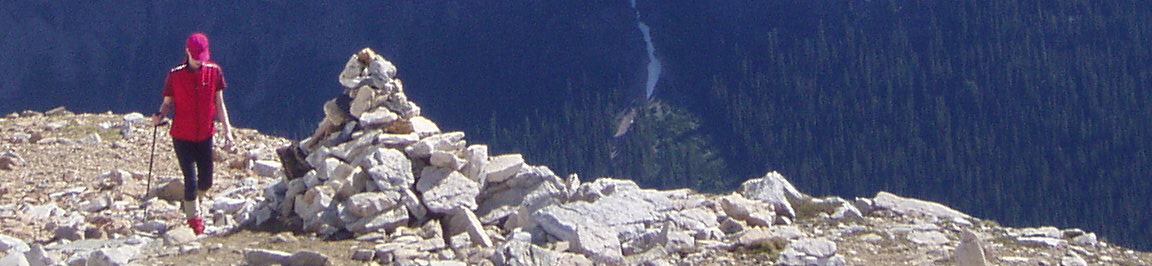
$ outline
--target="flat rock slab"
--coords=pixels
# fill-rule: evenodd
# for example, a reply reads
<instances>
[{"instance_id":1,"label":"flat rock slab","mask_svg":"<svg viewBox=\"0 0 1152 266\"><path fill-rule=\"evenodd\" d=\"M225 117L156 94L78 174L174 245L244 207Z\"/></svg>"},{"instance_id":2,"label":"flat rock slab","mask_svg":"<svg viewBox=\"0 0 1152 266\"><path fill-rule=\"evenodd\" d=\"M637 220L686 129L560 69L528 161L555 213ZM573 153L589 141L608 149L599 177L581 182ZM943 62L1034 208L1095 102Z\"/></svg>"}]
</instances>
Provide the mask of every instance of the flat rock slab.
<instances>
[{"instance_id":1,"label":"flat rock slab","mask_svg":"<svg viewBox=\"0 0 1152 266\"><path fill-rule=\"evenodd\" d=\"M938 203L901 197L887 192L882 191L873 199L874 203L874 208L883 209L887 209L901 214L918 213L949 219L960 218L970 218L970 216Z\"/></svg>"}]
</instances>

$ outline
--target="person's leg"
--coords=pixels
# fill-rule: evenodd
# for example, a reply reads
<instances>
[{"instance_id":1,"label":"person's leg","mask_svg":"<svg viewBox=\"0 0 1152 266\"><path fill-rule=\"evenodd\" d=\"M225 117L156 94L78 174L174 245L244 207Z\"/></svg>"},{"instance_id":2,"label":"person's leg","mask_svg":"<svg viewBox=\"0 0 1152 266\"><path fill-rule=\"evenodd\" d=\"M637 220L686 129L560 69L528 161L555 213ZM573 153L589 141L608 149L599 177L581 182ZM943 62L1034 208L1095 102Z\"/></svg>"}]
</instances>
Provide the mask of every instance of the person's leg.
<instances>
[{"instance_id":1,"label":"person's leg","mask_svg":"<svg viewBox=\"0 0 1152 266\"><path fill-rule=\"evenodd\" d=\"M196 149L195 159L197 168L197 190L199 196L202 197L213 184L213 175L214 171L213 152L212 146L213 142L213 138L209 137L206 141L195 143Z\"/></svg>"},{"instance_id":2,"label":"person's leg","mask_svg":"<svg viewBox=\"0 0 1152 266\"><path fill-rule=\"evenodd\" d=\"M198 217L199 214L195 204L194 204L196 192L196 172L194 150L195 148L193 143L179 140L173 140L173 147L176 153L179 166L183 174L184 186L184 193L182 205L182 210L188 218Z\"/></svg>"}]
</instances>

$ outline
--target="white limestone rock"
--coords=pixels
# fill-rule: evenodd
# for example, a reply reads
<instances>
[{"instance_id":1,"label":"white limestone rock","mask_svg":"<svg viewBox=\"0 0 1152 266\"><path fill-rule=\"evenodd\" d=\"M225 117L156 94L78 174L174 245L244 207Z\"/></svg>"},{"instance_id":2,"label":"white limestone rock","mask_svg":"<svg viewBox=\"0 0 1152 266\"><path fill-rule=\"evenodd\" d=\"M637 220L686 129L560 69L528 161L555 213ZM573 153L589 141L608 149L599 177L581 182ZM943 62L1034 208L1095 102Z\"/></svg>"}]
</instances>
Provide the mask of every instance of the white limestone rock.
<instances>
[{"instance_id":1,"label":"white limestone rock","mask_svg":"<svg viewBox=\"0 0 1152 266\"><path fill-rule=\"evenodd\" d=\"M349 212L359 217L368 217L375 216L387 210L396 208L402 200L402 195L396 191L384 191L380 192L361 193L351 196L345 202L346 207Z\"/></svg>"},{"instance_id":2,"label":"white limestone rock","mask_svg":"<svg viewBox=\"0 0 1152 266\"><path fill-rule=\"evenodd\" d=\"M983 241L973 232L969 230L960 230L960 243L955 250L955 259L957 263L957 266L983 266L988 265L983 247Z\"/></svg>"},{"instance_id":3,"label":"white limestone rock","mask_svg":"<svg viewBox=\"0 0 1152 266\"><path fill-rule=\"evenodd\" d=\"M446 229L448 235L455 235L461 233L467 233L471 242L486 248L494 246L491 239L474 213L469 209L461 207L457 207L452 212L448 220Z\"/></svg>"},{"instance_id":4,"label":"white limestone rock","mask_svg":"<svg viewBox=\"0 0 1152 266\"><path fill-rule=\"evenodd\" d=\"M416 133L400 134L396 134L384 133L376 136L376 143L383 146L391 148L401 148L406 147L419 141L420 137Z\"/></svg>"},{"instance_id":5,"label":"white limestone rock","mask_svg":"<svg viewBox=\"0 0 1152 266\"><path fill-rule=\"evenodd\" d=\"M737 220L746 222L748 225L766 227L771 226L776 220L774 206L764 202L748 200L739 194L734 193L720 199L720 204L725 213L730 217Z\"/></svg>"},{"instance_id":6,"label":"white limestone rock","mask_svg":"<svg viewBox=\"0 0 1152 266\"><path fill-rule=\"evenodd\" d=\"M460 170L465 176L477 182L483 183L487 182L484 173L485 175L484 169L489 162L488 145L469 145L463 152L463 156L466 161L465 165Z\"/></svg>"},{"instance_id":7,"label":"white limestone rock","mask_svg":"<svg viewBox=\"0 0 1152 266\"><path fill-rule=\"evenodd\" d=\"M611 195L615 193L619 193L640 190L639 186L632 180L607 178L600 178L590 182L581 184L571 196L571 200L578 200L592 202Z\"/></svg>"},{"instance_id":8,"label":"white limestone rock","mask_svg":"<svg viewBox=\"0 0 1152 266\"><path fill-rule=\"evenodd\" d=\"M476 197L480 194L479 184L457 172L449 169L430 166L424 168L421 175L421 179L417 182L417 189L422 192L422 201L431 213L446 214L456 207L463 207L473 210L477 208Z\"/></svg>"},{"instance_id":9,"label":"white limestone rock","mask_svg":"<svg viewBox=\"0 0 1152 266\"><path fill-rule=\"evenodd\" d=\"M125 122L133 124L141 124L145 122L145 116L140 113L135 112L124 115L123 117L122 117Z\"/></svg>"},{"instance_id":10,"label":"white limestone rock","mask_svg":"<svg viewBox=\"0 0 1152 266\"><path fill-rule=\"evenodd\" d=\"M416 179L412 171L412 162L401 152L395 149L379 148L368 156L366 160L360 163L361 167L367 167L368 176L376 183L378 190L397 190L409 188L415 183Z\"/></svg>"},{"instance_id":11,"label":"white limestone rock","mask_svg":"<svg viewBox=\"0 0 1152 266\"><path fill-rule=\"evenodd\" d=\"M304 195L297 196L295 204L295 212L307 223L317 221L322 211L328 208L333 201L334 191L331 187L324 185L318 185L320 186L313 187L306 191Z\"/></svg>"},{"instance_id":12,"label":"white limestone rock","mask_svg":"<svg viewBox=\"0 0 1152 266\"><path fill-rule=\"evenodd\" d=\"M11 266L29 266L30 264L24 253L12 253L0 258L0 265Z\"/></svg>"},{"instance_id":13,"label":"white limestone rock","mask_svg":"<svg viewBox=\"0 0 1152 266\"><path fill-rule=\"evenodd\" d=\"M429 160L431 165L436 166L447 168L459 171L464 167L466 161L461 158L457 156L455 152L436 150L432 152Z\"/></svg>"},{"instance_id":14,"label":"white limestone rock","mask_svg":"<svg viewBox=\"0 0 1152 266\"><path fill-rule=\"evenodd\" d=\"M765 202L773 205L776 212L789 218L796 218L796 213L793 207L793 202L799 202L809 197L801 193L787 180L780 174L776 172L769 172L763 177L749 180L744 182L738 191L744 197L750 199Z\"/></svg>"},{"instance_id":15,"label":"white limestone rock","mask_svg":"<svg viewBox=\"0 0 1152 266\"><path fill-rule=\"evenodd\" d=\"M418 221L425 221L428 215L428 211L419 198L411 189L406 188L400 191L403 194L402 201L413 218Z\"/></svg>"},{"instance_id":16,"label":"white limestone rock","mask_svg":"<svg viewBox=\"0 0 1152 266\"><path fill-rule=\"evenodd\" d=\"M872 208L889 210L901 214L918 213L945 219L961 218L966 219L971 219L968 215L950 208L939 203L924 201L916 199L905 198L886 192L881 191L873 200L874 204Z\"/></svg>"},{"instance_id":17,"label":"white limestone rock","mask_svg":"<svg viewBox=\"0 0 1152 266\"><path fill-rule=\"evenodd\" d=\"M466 145L464 132L458 131L432 135L421 140L405 148L405 152L410 158L419 159L423 159L428 158L432 155L433 151L446 151L454 153L464 149Z\"/></svg>"},{"instance_id":18,"label":"white limestone rock","mask_svg":"<svg viewBox=\"0 0 1152 266\"><path fill-rule=\"evenodd\" d=\"M508 154L497 156L492 158L484 168L485 182L492 183L502 182L512 177L521 171L521 170L525 165L524 160L521 154Z\"/></svg>"},{"instance_id":19,"label":"white limestone rock","mask_svg":"<svg viewBox=\"0 0 1152 266\"><path fill-rule=\"evenodd\" d=\"M366 174L363 174L361 168L350 164L340 164L333 172L330 180L325 183L333 188L336 192L335 197L336 200L343 200L358 193L365 191L368 178Z\"/></svg>"},{"instance_id":20,"label":"white limestone rock","mask_svg":"<svg viewBox=\"0 0 1152 266\"><path fill-rule=\"evenodd\" d=\"M821 238L816 239L804 239L790 243L780 257L780 265L846 265L844 258L836 253L837 249L835 242Z\"/></svg>"},{"instance_id":21,"label":"white limestone rock","mask_svg":"<svg viewBox=\"0 0 1152 266\"><path fill-rule=\"evenodd\" d=\"M1061 258L1060 266L1088 266L1089 264L1080 256L1074 252L1070 252Z\"/></svg>"},{"instance_id":22,"label":"white limestone rock","mask_svg":"<svg viewBox=\"0 0 1152 266\"><path fill-rule=\"evenodd\" d=\"M365 217L347 225L347 229L357 234L363 234L381 231L392 231L401 226L408 224L409 220L409 212L404 205L399 205L394 208L382 212L376 215Z\"/></svg>"},{"instance_id":23,"label":"white limestone rock","mask_svg":"<svg viewBox=\"0 0 1152 266\"><path fill-rule=\"evenodd\" d=\"M267 160L257 160L253 162L252 170L258 175L264 177L275 177L282 172L283 166L279 161Z\"/></svg>"},{"instance_id":24,"label":"white limestone rock","mask_svg":"<svg viewBox=\"0 0 1152 266\"><path fill-rule=\"evenodd\" d=\"M328 265L330 259L325 255L316 251L302 250L292 254L287 261L286 265Z\"/></svg>"},{"instance_id":25,"label":"white limestone rock","mask_svg":"<svg viewBox=\"0 0 1152 266\"><path fill-rule=\"evenodd\" d=\"M27 243L22 240L10 236L4 235L0 235L0 252L13 253L23 253L29 251L30 247Z\"/></svg>"},{"instance_id":26,"label":"white limestone rock","mask_svg":"<svg viewBox=\"0 0 1152 266\"><path fill-rule=\"evenodd\" d=\"M376 128L388 126L400 118L400 116L393 112L385 108L377 108L369 112L364 113L359 117L359 121L362 126L366 128Z\"/></svg>"},{"instance_id":27,"label":"white limestone rock","mask_svg":"<svg viewBox=\"0 0 1152 266\"><path fill-rule=\"evenodd\" d=\"M42 266L57 265L62 263L57 254L48 252L39 244L33 244L28 252L25 252L23 255L27 260L30 266ZM0 265L7 265L2 262L0 262Z\"/></svg>"},{"instance_id":28,"label":"white limestone rock","mask_svg":"<svg viewBox=\"0 0 1152 266\"><path fill-rule=\"evenodd\" d=\"M80 143L90 145L94 145L102 143L102 139L98 133L90 133L82 139L81 138Z\"/></svg>"},{"instance_id":29,"label":"white limestone rock","mask_svg":"<svg viewBox=\"0 0 1152 266\"><path fill-rule=\"evenodd\" d=\"M410 117L409 121L411 124L414 133L418 135L421 138L425 138L436 134L440 134L441 132L440 128L436 124L430 120L424 117L420 116ZM403 112L401 115L404 116Z\"/></svg>"},{"instance_id":30,"label":"white limestone rock","mask_svg":"<svg viewBox=\"0 0 1152 266\"><path fill-rule=\"evenodd\" d=\"M1034 247L1046 247L1050 248L1055 247L1062 247L1067 245L1067 240L1045 237L1018 237L1016 241L1022 245Z\"/></svg>"},{"instance_id":31,"label":"white limestone rock","mask_svg":"<svg viewBox=\"0 0 1152 266\"><path fill-rule=\"evenodd\" d=\"M945 244L950 242L950 241L945 234L939 231L914 231L908 234L907 239L913 243L920 245L929 245L936 246Z\"/></svg>"},{"instance_id":32,"label":"white limestone rock","mask_svg":"<svg viewBox=\"0 0 1152 266\"><path fill-rule=\"evenodd\" d=\"M255 266L260 266L279 265L288 263L289 258L291 258L292 254L286 252L273 250L259 249L243 249L243 255L247 264Z\"/></svg>"},{"instance_id":33,"label":"white limestone rock","mask_svg":"<svg viewBox=\"0 0 1152 266\"><path fill-rule=\"evenodd\" d=\"M622 264L624 260L620 242L612 230L605 230L605 228L596 226L594 222L578 226L574 238L570 240L575 252L579 252L589 257L597 264L618 265Z\"/></svg>"},{"instance_id":34,"label":"white limestone rock","mask_svg":"<svg viewBox=\"0 0 1152 266\"><path fill-rule=\"evenodd\" d=\"M215 211L219 211L228 214L234 214L238 212L243 209L245 205L249 204L249 201L244 199L239 198L227 197L216 197L212 202L211 206L211 210Z\"/></svg>"}]
</instances>

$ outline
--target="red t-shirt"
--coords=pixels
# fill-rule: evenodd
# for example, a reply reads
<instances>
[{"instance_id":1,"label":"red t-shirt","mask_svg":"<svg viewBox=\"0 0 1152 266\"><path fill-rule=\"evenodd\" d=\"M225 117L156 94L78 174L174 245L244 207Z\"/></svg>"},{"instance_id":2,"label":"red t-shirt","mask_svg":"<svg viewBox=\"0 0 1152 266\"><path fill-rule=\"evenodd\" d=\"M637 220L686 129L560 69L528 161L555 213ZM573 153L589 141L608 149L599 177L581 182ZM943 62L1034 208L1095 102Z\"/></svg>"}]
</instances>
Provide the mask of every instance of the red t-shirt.
<instances>
[{"instance_id":1,"label":"red t-shirt","mask_svg":"<svg viewBox=\"0 0 1152 266\"><path fill-rule=\"evenodd\" d=\"M215 132L214 121L216 117L217 108L215 100L215 93L226 88L224 76L220 67L212 62L203 62L200 70L194 70L186 63L177 66L171 70L166 80L162 96L173 98L174 112L170 133L173 139L185 141L202 141L211 137Z\"/></svg>"}]
</instances>

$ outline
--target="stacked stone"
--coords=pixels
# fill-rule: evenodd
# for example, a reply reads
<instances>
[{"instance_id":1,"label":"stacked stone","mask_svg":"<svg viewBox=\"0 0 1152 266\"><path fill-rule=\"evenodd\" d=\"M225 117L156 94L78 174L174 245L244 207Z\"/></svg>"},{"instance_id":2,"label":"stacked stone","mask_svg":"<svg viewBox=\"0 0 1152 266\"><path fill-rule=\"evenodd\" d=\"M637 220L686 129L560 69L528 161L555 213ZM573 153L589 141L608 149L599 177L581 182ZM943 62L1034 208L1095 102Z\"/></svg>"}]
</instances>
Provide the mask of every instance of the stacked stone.
<instances>
[{"instance_id":1,"label":"stacked stone","mask_svg":"<svg viewBox=\"0 0 1152 266\"><path fill-rule=\"evenodd\" d=\"M486 145L468 145L463 132L442 132L435 123L421 116L419 107L408 100L398 82L378 88L366 86L354 90L350 112L361 126L350 127L323 140L305 140L301 144L317 143L304 160L311 169L300 178L286 178L265 189L265 201L254 211L258 224L274 218L286 219L290 225L298 224L305 230L328 236L345 230L359 236L382 234L400 238L407 228L421 228L429 224L444 225L438 241L451 243L413 251L394 245L376 250L373 257L413 259L443 257L434 254L450 247L456 252L475 246L493 253L484 257L504 264L525 261L572 264L576 262L625 263L625 257L644 253L657 247L670 252L689 253L700 249L721 246L727 236L720 221L727 221L728 227L765 226L790 223L797 215L789 202L810 202L815 206L856 210L847 201L818 200L801 194L777 173L746 184L741 193L729 196L718 203L688 190L662 191L642 189L632 181L604 178L583 185L575 174L564 180L546 167L527 165L520 154L490 155ZM548 252L531 248L558 243L566 245L565 249ZM859 217L859 211L842 211L853 215Z\"/></svg>"}]
</instances>

